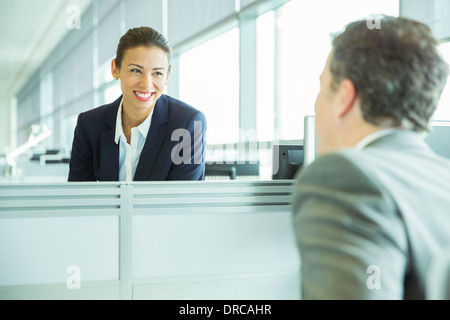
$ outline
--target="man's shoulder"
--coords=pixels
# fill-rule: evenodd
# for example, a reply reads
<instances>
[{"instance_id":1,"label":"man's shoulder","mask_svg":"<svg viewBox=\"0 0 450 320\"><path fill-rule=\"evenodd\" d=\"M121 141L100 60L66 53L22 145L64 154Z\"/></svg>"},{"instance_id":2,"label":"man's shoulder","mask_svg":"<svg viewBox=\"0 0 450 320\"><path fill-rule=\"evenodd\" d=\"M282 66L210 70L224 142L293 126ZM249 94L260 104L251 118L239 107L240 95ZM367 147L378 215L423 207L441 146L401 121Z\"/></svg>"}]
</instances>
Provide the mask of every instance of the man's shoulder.
<instances>
[{"instance_id":1,"label":"man's shoulder","mask_svg":"<svg viewBox=\"0 0 450 320\"><path fill-rule=\"evenodd\" d=\"M367 153L352 149L346 149L340 151L325 155L319 157L309 165L301 170L298 176L298 181L301 183L324 183L330 186L338 187L345 185L351 185L357 183L369 182L370 181L374 182L372 177L373 165L370 160L370 156Z\"/></svg>"},{"instance_id":2,"label":"man's shoulder","mask_svg":"<svg viewBox=\"0 0 450 320\"><path fill-rule=\"evenodd\" d=\"M315 170L331 172L332 171L336 171L338 172L343 169L357 168L360 167L360 164L365 163L368 158L368 156L362 152L352 149L345 149L339 151L317 157L305 170L312 171L317 171Z\"/></svg>"}]
</instances>

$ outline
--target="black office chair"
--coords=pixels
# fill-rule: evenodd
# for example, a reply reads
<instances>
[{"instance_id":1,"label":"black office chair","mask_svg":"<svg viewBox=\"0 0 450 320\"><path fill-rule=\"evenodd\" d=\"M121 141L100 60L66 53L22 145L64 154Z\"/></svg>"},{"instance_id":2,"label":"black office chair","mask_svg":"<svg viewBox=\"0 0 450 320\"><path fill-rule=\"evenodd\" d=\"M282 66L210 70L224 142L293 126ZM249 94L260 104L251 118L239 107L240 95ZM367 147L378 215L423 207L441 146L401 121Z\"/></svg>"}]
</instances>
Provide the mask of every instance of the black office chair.
<instances>
[{"instance_id":1,"label":"black office chair","mask_svg":"<svg viewBox=\"0 0 450 320\"><path fill-rule=\"evenodd\" d=\"M232 163L227 163L219 164L215 163L211 164L205 164L205 177L216 176L221 176L229 178L232 180L236 180L239 175L240 177L247 176L259 176L260 172L260 163L258 162L253 163L249 162L239 163L241 162L236 162Z\"/></svg>"},{"instance_id":2,"label":"black office chair","mask_svg":"<svg viewBox=\"0 0 450 320\"><path fill-rule=\"evenodd\" d=\"M217 164L213 163L215 164L206 164L205 167L205 177L212 176L221 176L230 178L232 180L236 180L236 167L233 165L221 164Z\"/></svg>"}]
</instances>

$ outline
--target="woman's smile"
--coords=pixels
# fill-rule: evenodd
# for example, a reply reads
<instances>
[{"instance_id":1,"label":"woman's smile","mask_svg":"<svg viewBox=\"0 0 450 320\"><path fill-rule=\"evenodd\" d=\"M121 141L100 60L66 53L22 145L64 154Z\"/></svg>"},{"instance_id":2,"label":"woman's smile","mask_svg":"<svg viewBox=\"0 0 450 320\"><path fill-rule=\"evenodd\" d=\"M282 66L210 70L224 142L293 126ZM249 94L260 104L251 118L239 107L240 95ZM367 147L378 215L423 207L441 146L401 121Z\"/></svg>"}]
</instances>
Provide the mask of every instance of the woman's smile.
<instances>
[{"instance_id":1,"label":"woman's smile","mask_svg":"<svg viewBox=\"0 0 450 320\"><path fill-rule=\"evenodd\" d=\"M140 101L146 102L151 100L155 94L154 92L148 92L136 91L137 90L133 91L137 99Z\"/></svg>"}]
</instances>

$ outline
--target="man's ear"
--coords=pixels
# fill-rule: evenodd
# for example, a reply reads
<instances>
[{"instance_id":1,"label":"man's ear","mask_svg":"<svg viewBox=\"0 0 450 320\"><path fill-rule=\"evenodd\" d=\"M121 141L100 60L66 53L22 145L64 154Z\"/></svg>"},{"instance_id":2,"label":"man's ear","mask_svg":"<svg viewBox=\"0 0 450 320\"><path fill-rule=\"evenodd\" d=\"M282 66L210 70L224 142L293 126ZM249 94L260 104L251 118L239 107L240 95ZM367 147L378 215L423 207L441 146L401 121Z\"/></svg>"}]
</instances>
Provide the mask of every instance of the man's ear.
<instances>
[{"instance_id":1,"label":"man's ear","mask_svg":"<svg viewBox=\"0 0 450 320\"><path fill-rule=\"evenodd\" d=\"M346 79L342 81L338 90L338 101L339 103L338 116L342 117L352 110L355 105L355 103L357 99L357 94L356 89L352 81L348 79Z\"/></svg>"}]
</instances>

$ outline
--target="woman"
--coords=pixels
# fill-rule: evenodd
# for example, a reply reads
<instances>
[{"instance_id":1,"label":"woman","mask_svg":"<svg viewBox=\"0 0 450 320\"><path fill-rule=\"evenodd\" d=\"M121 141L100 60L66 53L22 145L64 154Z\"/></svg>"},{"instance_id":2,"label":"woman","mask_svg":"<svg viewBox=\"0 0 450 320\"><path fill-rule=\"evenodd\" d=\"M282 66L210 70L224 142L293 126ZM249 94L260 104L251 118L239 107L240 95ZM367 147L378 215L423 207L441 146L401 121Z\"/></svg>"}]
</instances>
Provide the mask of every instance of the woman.
<instances>
[{"instance_id":1,"label":"woman","mask_svg":"<svg viewBox=\"0 0 450 320\"><path fill-rule=\"evenodd\" d=\"M116 58L112 60L111 69L114 79L121 81L122 96L114 102L80 114L75 130L70 163L69 181L152 181L175 180L203 180L205 166L204 159L206 120L202 113L185 103L163 94L164 89L168 82L170 74L171 49L167 41L160 33L149 27L132 28L121 38L117 49Z\"/></svg>"}]
</instances>

